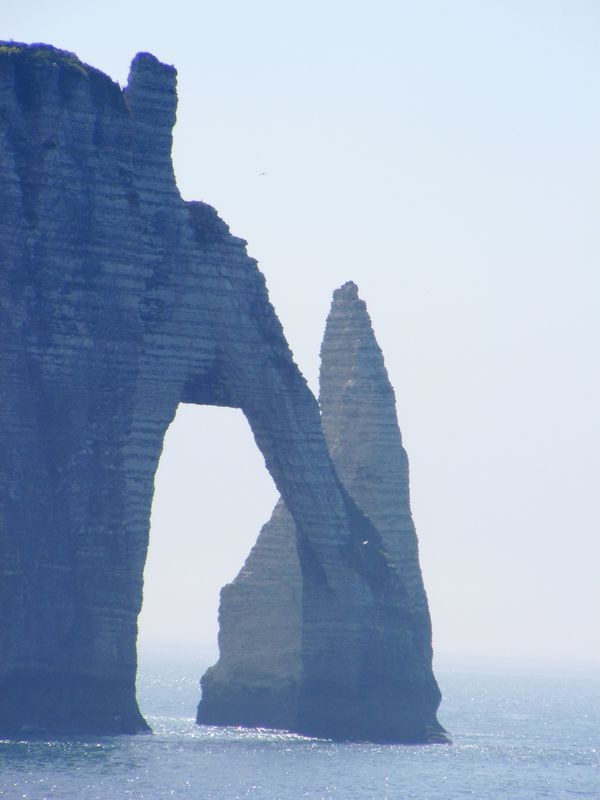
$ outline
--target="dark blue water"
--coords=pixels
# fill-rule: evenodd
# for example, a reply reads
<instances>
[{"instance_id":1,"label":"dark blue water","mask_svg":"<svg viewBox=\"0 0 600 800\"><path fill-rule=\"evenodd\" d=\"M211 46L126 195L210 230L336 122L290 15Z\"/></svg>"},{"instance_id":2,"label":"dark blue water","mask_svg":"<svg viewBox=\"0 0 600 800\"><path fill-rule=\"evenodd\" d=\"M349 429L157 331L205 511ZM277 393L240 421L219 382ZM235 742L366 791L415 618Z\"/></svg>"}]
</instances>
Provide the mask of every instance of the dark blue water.
<instances>
[{"instance_id":1,"label":"dark blue water","mask_svg":"<svg viewBox=\"0 0 600 800\"><path fill-rule=\"evenodd\" d=\"M332 743L265 731L195 727L193 720L198 691L198 666L190 663L165 665L158 662L145 666L139 681L140 703L155 731L154 735L69 741L0 743L0 797L12 800L97 800L189 798L200 800L236 800L244 797L259 800L412 800L451 800L462 798L481 800L537 800L541 798L574 798L600 800L600 680L589 678L566 679L439 673L444 699L439 718L451 733L454 745L411 747Z\"/></svg>"}]
</instances>

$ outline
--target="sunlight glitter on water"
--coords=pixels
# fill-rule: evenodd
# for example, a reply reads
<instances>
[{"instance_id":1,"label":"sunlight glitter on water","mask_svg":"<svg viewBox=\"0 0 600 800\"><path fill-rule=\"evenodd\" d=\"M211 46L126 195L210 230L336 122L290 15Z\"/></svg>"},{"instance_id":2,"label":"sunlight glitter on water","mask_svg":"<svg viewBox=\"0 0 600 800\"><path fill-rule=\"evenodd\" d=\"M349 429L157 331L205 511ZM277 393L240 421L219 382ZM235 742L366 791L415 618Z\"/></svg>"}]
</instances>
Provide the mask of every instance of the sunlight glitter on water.
<instances>
[{"instance_id":1,"label":"sunlight glitter on water","mask_svg":"<svg viewBox=\"0 0 600 800\"><path fill-rule=\"evenodd\" d=\"M197 668L162 665L140 677L139 693L141 705L154 730L154 735L0 743L0 799L15 800L160 800L173 797L188 800L409 800L540 800L544 798L577 797L595 800L600 796L600 761L597 744L600 727L600 681L567 682L487 676L442 675L444 701L441 718L452 734L453 746L411 746L363 744L339 744L276 731L196 726L193 716L198 699Z\"/></svg>"}]
</instances>

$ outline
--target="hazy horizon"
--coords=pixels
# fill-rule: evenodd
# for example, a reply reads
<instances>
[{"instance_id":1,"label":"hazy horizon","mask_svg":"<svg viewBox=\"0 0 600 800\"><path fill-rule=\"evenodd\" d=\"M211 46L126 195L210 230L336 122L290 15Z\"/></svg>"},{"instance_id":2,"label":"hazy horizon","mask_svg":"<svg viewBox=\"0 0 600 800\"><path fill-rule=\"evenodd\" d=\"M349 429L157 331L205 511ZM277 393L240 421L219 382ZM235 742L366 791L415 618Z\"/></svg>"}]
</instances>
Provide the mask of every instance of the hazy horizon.
<instances>
[{"instance_id":1,"label":"hazy horizon","mask_svg":"<svg viewBox=\"0 0 600 800\"><path fill-rule=\"evenodd\" d=\"M367 304L396 394L399 421L411 466L411 497L434 632L434 651L441 656L600 667L599 508L600 445L598 360L600 275L598 209L600 108L596 99L600 59L600 6L593 2L431 2L315 3L290 8L267 0L215 4L114 2L86 8L69 0L51 4L26 0L3 11L0 39L43 41L71 50L124 85L133 54L146 49L179 69L179 110L174 136L174 168L183 197L210 202L257 259L297 363L316 393L319 348L333 289L353 279ZM278 496L241 411L181 406L167 437L157 477L140 645L188 643L191 648L215 647L218 588L235 576Z\"/></svg>"}]
</instances>

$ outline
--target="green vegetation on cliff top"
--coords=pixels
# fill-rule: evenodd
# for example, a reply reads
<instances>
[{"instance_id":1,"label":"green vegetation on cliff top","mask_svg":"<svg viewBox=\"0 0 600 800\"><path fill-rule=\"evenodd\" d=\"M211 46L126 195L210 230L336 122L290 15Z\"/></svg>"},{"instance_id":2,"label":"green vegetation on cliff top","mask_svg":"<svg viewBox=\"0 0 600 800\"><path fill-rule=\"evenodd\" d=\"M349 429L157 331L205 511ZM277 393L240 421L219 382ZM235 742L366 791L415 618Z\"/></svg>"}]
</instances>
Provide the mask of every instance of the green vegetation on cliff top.
<instances>
[{"instance_id":1,"label":"green vegetation on cliff top","mask_svg":"<svg viewBox=\"0 0 600 800\"><path fill-rule=\"evenodd\" d=\"M37 61L44 61L52 64L70 66L78 70L87 75L91 68L81 62L75 54L69 51L59 49L44 43L36 43L30 44L8 41L0 41L0 57L7 55L10 56L23 56L29 59Z\"/></svg>"}]
</instances>

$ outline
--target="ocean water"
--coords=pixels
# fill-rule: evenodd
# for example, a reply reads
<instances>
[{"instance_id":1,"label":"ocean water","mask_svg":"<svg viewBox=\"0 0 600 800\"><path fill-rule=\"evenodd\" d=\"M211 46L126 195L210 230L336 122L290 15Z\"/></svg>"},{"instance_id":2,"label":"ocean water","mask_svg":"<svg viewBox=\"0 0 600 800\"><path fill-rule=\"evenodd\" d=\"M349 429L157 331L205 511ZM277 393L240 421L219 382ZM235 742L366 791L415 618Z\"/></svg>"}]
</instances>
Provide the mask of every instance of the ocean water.
<instances>
[{"instance_id":1,"label":"ocean water","mask_svg":"<svg viewBox=\"0 0 600 800\"><path fill-rule=\"evenodd\" d=\"M155 734L126 737L0 743L0 797L12 800L99 800L186 798L198 800L303 800L460 800L538 800L542 798L572 798L600 800L600 680L594 677L560 678L465 673L437 669L444 698L439 717L452 736L453 744L414 747L364 744L337 744L276 732L195 726L193 719L198 695L198 662L145 662L138 683L139 702Z\"/></svg>"}]
</instances>

